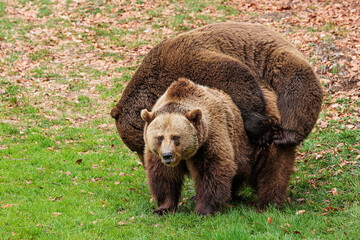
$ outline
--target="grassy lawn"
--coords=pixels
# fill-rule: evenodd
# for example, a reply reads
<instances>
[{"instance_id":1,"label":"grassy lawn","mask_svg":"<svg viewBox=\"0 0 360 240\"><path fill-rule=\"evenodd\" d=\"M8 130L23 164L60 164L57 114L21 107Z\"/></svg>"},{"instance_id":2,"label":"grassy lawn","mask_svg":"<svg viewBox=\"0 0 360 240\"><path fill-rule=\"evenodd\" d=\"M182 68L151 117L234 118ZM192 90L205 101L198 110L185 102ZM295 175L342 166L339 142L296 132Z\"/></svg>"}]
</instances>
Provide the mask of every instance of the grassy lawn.
<instances>
[{"instance_id":1,"label":"grassy lawn","mask_svg":"<svg viewBox=\"0 0 360 240\"><path fill-rule=\"evenodd\" d=\"M0 2L0 239L253 239L358 239L360 228L360 62L359 37L360 6L353 6L351 1L343 1L337 4L305 2L293 5L255 1L251 3L244 1L135 1L16 0ZM314 131L298 149L296 164L288 192L288 200L283 210L272 208L262 213L256 212L256 194L247 187L241 194L243 201L228 204L222 213L212 217L201 218L194 214L195 205L193 184L190 179L185 183L178 214L159 217L153 214L155 205L148 188L145 173L135 154L126 148L117 134L115 124L108 113L119 99L124 88L144 56L154 45L164 39L206 24L224 21L242 21L262 23L281 33L303 52L318 73L326 94L320 118Z\"/></svg>"}]
</instances>

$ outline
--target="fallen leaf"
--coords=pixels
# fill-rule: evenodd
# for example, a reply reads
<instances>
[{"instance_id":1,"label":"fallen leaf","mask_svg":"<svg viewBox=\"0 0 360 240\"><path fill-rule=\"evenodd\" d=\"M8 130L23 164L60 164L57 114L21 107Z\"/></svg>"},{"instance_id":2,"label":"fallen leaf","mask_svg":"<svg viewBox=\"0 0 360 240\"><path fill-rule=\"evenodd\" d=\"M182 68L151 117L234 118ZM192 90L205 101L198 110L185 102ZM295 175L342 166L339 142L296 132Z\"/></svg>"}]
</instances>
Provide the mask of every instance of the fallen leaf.
<instances>
[{"instance_id":1,"label":"fallen leaf","mask_svg":"<svg viewBox=\"0 0 360 240\"><path fill-rule=\"evenodd\" d=\"M338 190L337 192L337 188L332 188L331 191L332 195L339 195Z\"/></svg>"},{"instance_id":2,"label":"fallen leaf","mask_svg":"<svg viewBox=\"0 0 360 240\"><path fill-rule=\"evenodd\" d=\"M121 226L125 225L125 222L121 221L117 224Z\"/></svg>"},{"instance_id":3,"label":"fallen leaf","mask_svg":"<svg viewBox=\"0 0 360 240\"><path fill-rule=\"evenodd\" d=\"M52 214L53 217L57 217L61 215L63 213L56 212Z\"/></svg>"},{"instance_id":4,"label":"fallen leaf","mask_svg":"<svg viewBox=\"0 0 360 240\"><path fill-rule=\"evenodd\" d=\"M79 184L77 182L77 177L73 178L72 179L73 182L75 185Z\"/></svg>"},{"instance_id":5,"label":"fallen leaf","mask_svg":"<svg viewBox=\"0 0 360 240\"><path fill-rule=\"evenodd\" d=\"M83 160L82 159L78 159L75 163L76 164L81 164Z\"/></svg>"},{"instance_id":6,"label":"fallen leaf","mask_svg":"<svg viewBox=\"0 0 360 240\"><path fill-rule=\"evenodd\" d=\"M343 172L344 171L340 169L338 170L334 173L333 172L333 176L335 176Z\"/></svg>"},{"instance_id":7,"label":"fallen leaf","mask_svg":"<svg viewBox=\"0 0 360 240\"><path fill-rule=\"evenodd\" d=\"M57 200L59 200L63 197L61 196L53 198L49 197L49 201L50 200L53 202Z\"/></svg>"},{"instance_id":8,"label":"fallen leaf","mask_svg":"<svg viewBox=\"0 0 360 240\"><path fill-rule=\"evenodd\" d=\"M273 223L272 222L272 218L270 217L268 217L267 222L269 224Z\"/></svg>"},{"instance_id":9,"label":"fallen leaf","mask_svg":"<svg viewBox=\"0 0 360 240\"><path fill-rule=\"evenodd\" d=\"M7 208L13 206L15 204L6 204L1 206L3 207L1 208Z\"/></svg>"},{"instance_id":10,"label":"fallen leaf","mask_svg":"<svg viewBox=\"0 0 360 240\"><path fill-rule=\"evenodd\" d=\"M277 10L281 11L290 10L292 9L292 7L288 5L286 6L280 6Z\"/></svg>"},{"instance_id":11,"label":"fallen leaf","mask_svg":"<svg viewBox=\"0 0 360 240\"><path fill-rule=\"evenodd\" d=\"M328 126L328 122L322 121L319 122L319 127L322 128L326 128Z\"/></svg>"},{"instance_id":12,"label":"fallen leaf","mask_svg":"<svg viewBox=\"0 0 360 240\"><path fill-rule=\"evenodd\" d=\"M306 210L300 210L296 212L296 216L297 215L305 214L306 212Z\"/></svg>"},{"instance_id":13,"label":"fallen leaf","mask_svg":"<svg viewBox=\"0 0 360 240\"><path fill-rule=\"evenodd\" d=\"M288 230L284 227L282 226L279 227L281 228L288 234L289 234Z\"/></svg>"},{"instance_id":14,"label":"fallen leaf","mask_svg":"<svg viewBox=\"0 0 360 240\"><path fill-rule=\"evenodd\" d=\"M339 165L341 168L349 163L347 162L349 161L342 161Z\"/></svg>"}]
</instances>

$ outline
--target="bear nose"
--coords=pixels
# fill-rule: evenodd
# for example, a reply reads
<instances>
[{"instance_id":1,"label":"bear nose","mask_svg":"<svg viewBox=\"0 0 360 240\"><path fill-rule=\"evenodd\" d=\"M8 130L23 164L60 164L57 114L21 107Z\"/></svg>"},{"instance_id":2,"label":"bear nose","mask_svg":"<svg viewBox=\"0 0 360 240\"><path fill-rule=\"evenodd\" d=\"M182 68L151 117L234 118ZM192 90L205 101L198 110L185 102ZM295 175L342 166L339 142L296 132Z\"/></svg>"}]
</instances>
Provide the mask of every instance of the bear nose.
<instances>
[{"instance_id":1,"label":"bear nose","mask_svg":"<svg viewBox=\"0 0 360 240\"><path fill-rule=\"evenodd\" d=\"M173 157L173 154L171 153L164 153L162 156L166 164L170 164Z\"/></svg>"}]
</instances>

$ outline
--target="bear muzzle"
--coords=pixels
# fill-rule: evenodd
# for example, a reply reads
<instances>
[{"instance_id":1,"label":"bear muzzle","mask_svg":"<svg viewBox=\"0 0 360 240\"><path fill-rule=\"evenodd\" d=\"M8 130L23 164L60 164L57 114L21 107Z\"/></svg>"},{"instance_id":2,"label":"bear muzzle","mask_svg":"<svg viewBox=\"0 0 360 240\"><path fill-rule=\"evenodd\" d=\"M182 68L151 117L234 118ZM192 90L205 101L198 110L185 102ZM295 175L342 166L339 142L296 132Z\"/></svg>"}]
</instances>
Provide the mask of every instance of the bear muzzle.
<instances>
[{"instance_id":1,"label":"bear muzzle","mask_svg":"<svg viewBox=\"0 0 360 240\"><path fill-rule=\"evenodd\" d=\"M180 155L174 152L167 152L161 155L160 154L161 161L163 164L169 167L175 167L179 164L181 160Z\"/></svg>"},{"instance_id":2,"label":"bear muzzle","mask_svg":"<svg viewBox=\"0 0 360 240\"><path fill-rule=\"evenodd\" d=\"M163 160L166 165L170 165L171 164L173 159L174 159L173 156L174 155L170 152L166 153L165 152L162 156Z\"/></svg>"}]
</instances>

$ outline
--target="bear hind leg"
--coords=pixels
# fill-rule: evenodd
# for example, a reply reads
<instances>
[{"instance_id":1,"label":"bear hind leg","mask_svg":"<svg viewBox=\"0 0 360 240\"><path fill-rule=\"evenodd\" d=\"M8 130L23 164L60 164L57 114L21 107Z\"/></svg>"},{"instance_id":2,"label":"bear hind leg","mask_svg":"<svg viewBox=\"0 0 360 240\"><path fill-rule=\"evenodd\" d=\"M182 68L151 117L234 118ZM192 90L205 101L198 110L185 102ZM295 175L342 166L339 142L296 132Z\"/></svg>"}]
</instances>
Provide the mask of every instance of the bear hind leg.
<instances>
[{"instance_id":1,"label":"bear hind leg","mask_svg":"<svg viewBox=\"0 0 360 240\"><path fill-rule=\"evenodd\" d=\"M264 209L270 204L275 204L279 208L281 208L286 198L289 181L292 173L293 164L295 159L295 147L286 147L272 144L258 156L259 159L256 171L256 186L258 194L259 200L259 209Z\"/></svg>"}]
</instances>

